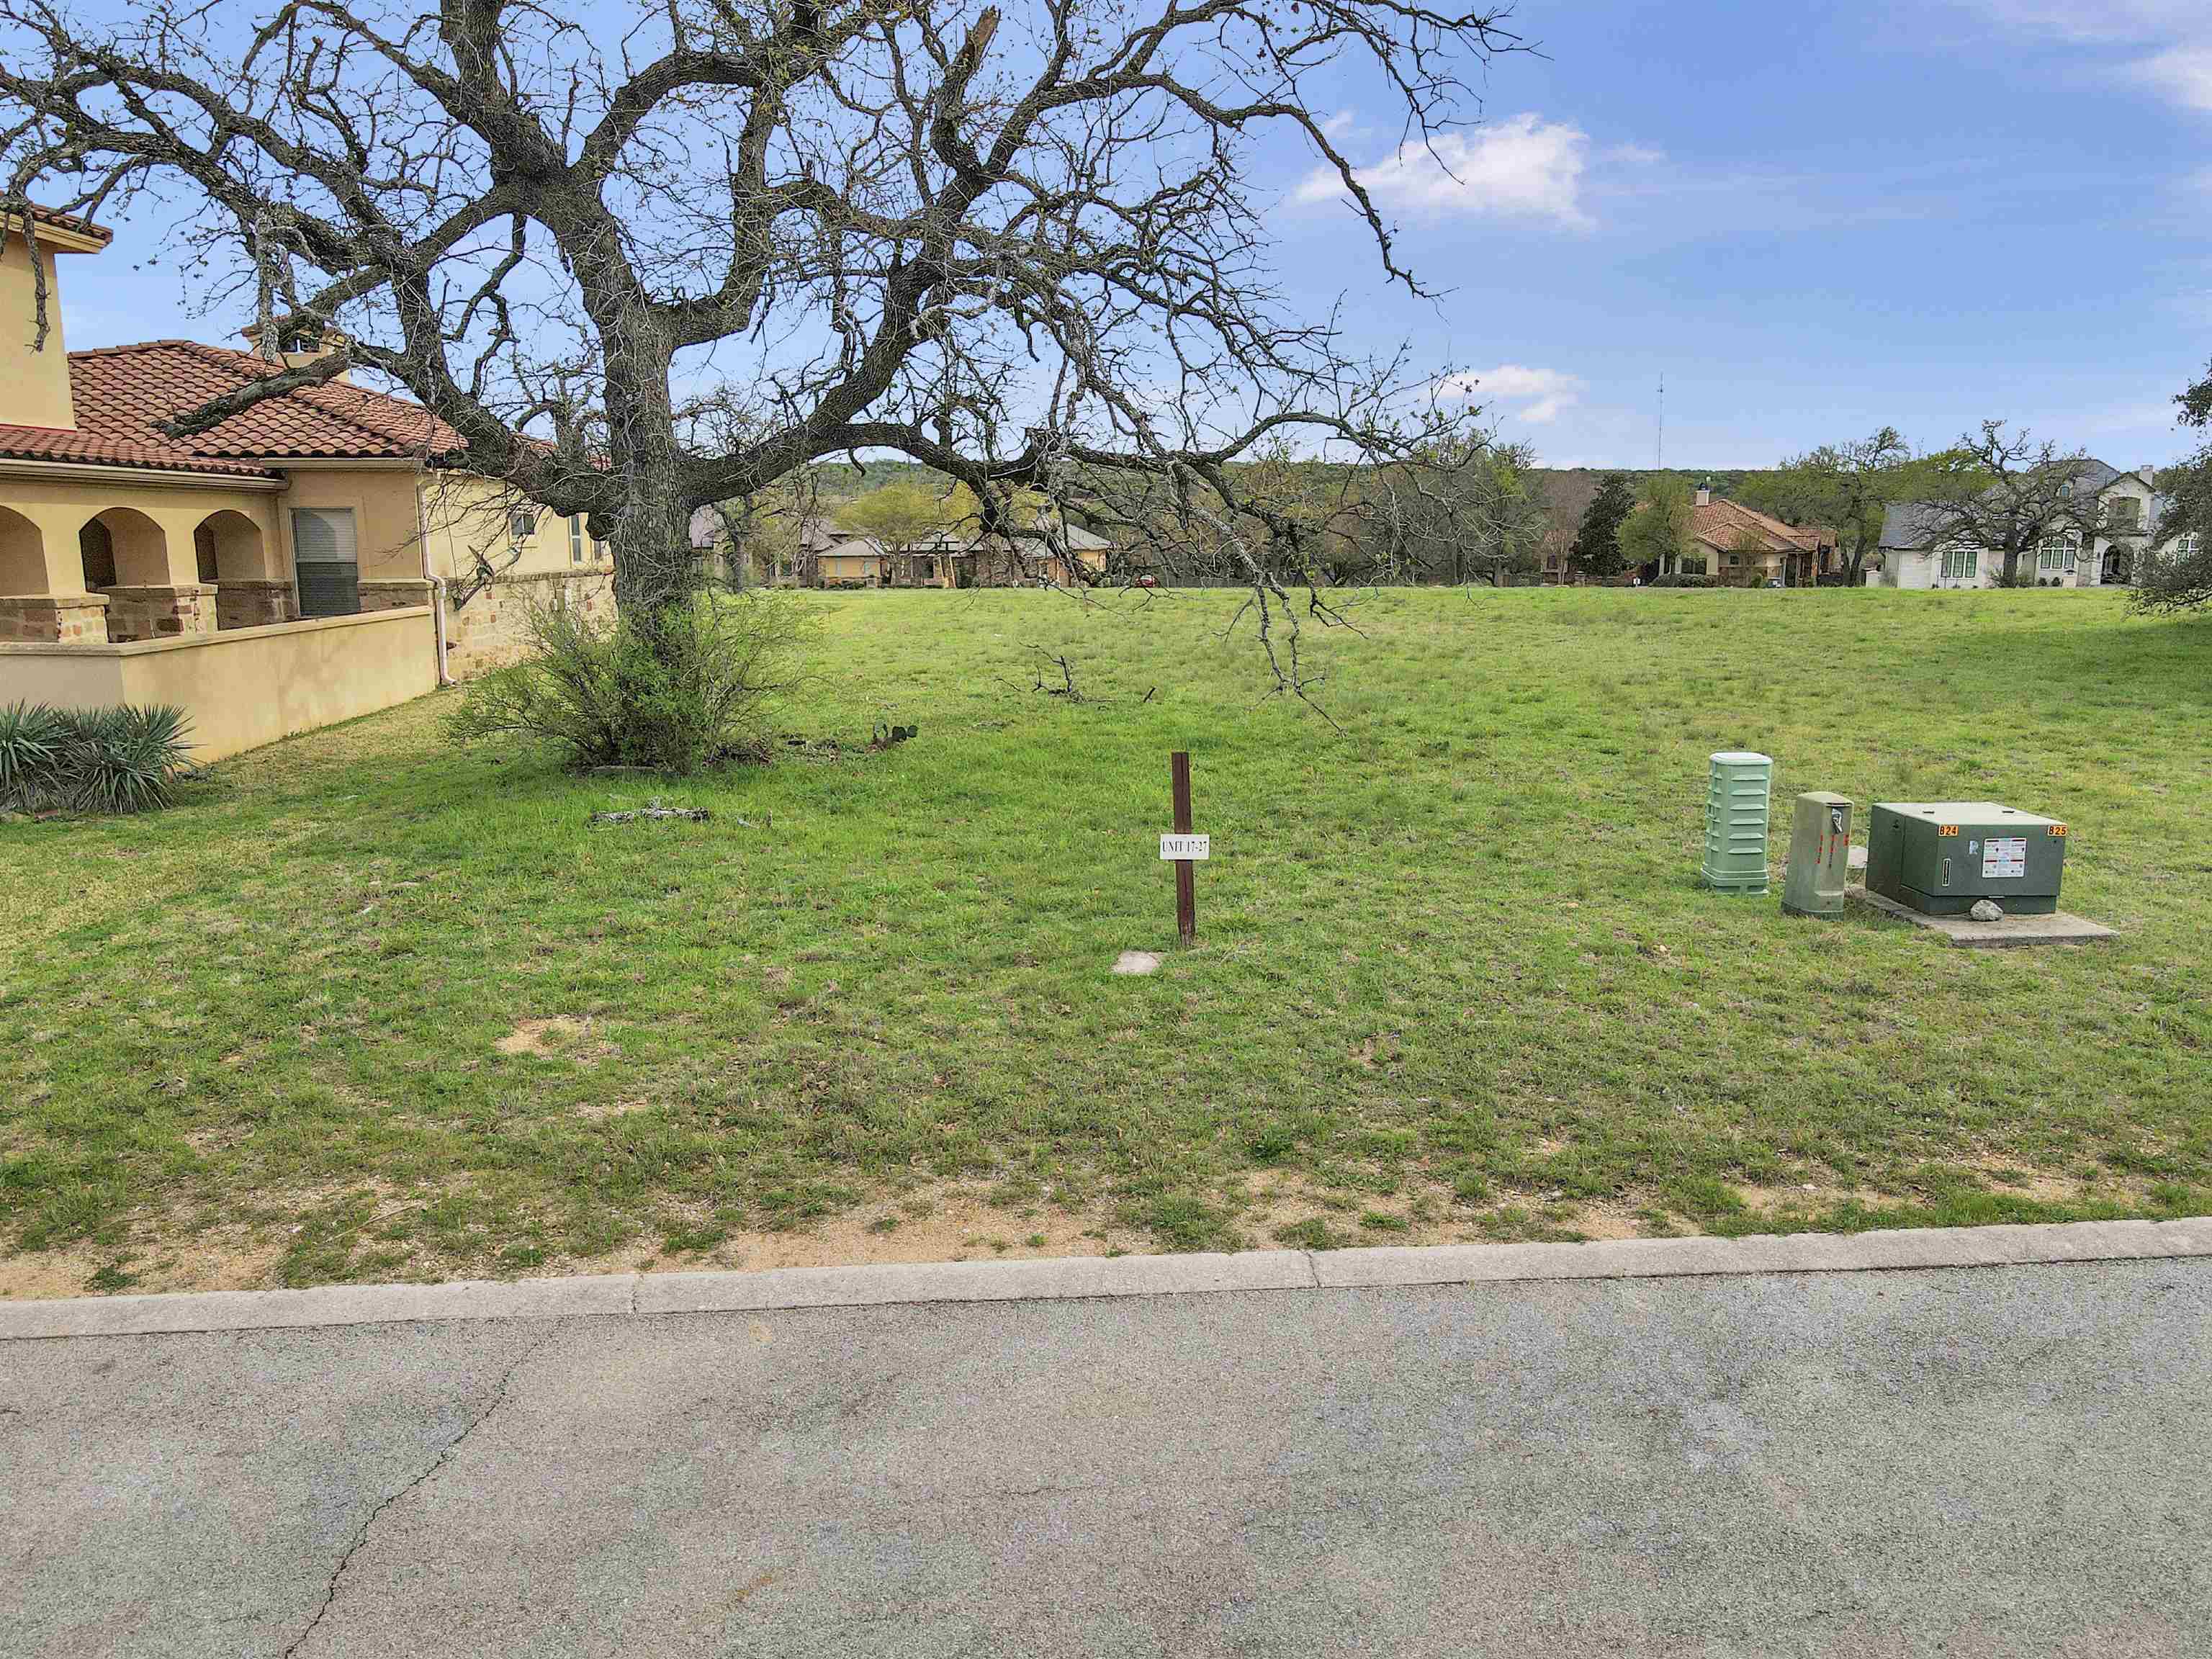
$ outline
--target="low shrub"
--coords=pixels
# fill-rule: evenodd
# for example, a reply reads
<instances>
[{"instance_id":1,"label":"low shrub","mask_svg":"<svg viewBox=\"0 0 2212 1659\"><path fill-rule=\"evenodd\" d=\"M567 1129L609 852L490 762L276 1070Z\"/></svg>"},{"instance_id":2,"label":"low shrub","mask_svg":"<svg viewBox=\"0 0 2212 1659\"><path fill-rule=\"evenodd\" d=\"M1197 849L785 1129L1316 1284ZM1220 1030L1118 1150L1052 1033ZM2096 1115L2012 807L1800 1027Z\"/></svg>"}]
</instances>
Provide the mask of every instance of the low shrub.
<instances>
[{"instance_id":1,"label":"low shrub","mask_svg":"<svg viewBox=\"0 0 2212 1659\"><path fill-rule=\"evenodd\" d=\"M566 607L535 608L527 625L538 654L527 661L495 671L474 682L447 725L449 735L460 743L514 736L550 744L571 769L621 766L682 774L732 761L768 759L775 740L769 711L792 684L805 618L789 594L752 592L710 594L661 620L659 640L651 641L627 618L605 627Z\"/></svg>"},{"instance_id":2,"label":"low shrub","mask_svg":"<svg viewBox=\"0 0 2212 1659\"><path fill-rule=\"evenodd\" d=\"M181 709L164 705L64 710L20 702L0 711L0 810L32 811L55 810L125 815L170 805L178 783L191 773L185 716Z\"/></svg>"},{"instance_id":3,"label":"low shrub","mask_svg":"<svg viewBox=\"0 0 2212 1659\"><path fill-rule=\"evenodd\" d=\"M1717 585L1712 575L1687 573L1669 573L1656 578L1646 586L1656 588L1711 588Z\"/></svg>"}]
</instances>

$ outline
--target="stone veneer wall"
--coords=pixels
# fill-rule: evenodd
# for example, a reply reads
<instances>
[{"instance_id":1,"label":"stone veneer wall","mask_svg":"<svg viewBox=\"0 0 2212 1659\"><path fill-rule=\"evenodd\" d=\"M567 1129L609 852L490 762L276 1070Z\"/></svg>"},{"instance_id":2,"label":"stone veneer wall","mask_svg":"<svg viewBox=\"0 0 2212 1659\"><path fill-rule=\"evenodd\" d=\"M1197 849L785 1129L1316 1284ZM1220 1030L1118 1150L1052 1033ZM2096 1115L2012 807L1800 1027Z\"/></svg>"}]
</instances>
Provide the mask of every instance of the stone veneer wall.
<instances>
[{"instance_id":1,"label":"stone veneer wall","mask_svg":"<svg viewBox=\"0 0 2212 1659\"><path fill-rule=\"evenodd\" d=\"M97 644L107 642L106 615L109 601L101 593L64 596L0 596L0 641L76 644Z\"/></svg>"},{"instance_id":2,"label":"stone veneer wall","mask_svg":"<svg viewBox=\"0 0 2212 1659\"><path fill-rule=\"evenodd\" d=\"M562 604L598 621L611 621L614 612L611 565L596 565L553 572L501 576L457 609L451 605L452 585L448 585L448 670L455 678L465 678L526 658L533 652L527 625L531 609ZM368 585L363 584L365 609Z\"/></svg>"},{"instance_id":3,"label":"stone veneer wall","mask_svg":"<svg viewBox=\"0 0 2212 1659\"><path fill-rule=\"evenodd\" d=\"M102 590L107 599L106 633L110 641L157 639L209 634L216 631L216 588L211 584L168 586L116 586Z\"/></svg>"},{"instance_id":4,"label":"stone veneer wall","mask_svg":"<svg viewBox=\"0 0 2212 1659\"><path fill-rule=\"evenodd\" d=\"M359 611L364 614L426 605L431 602L434 585L425 578L360 581L358 585Z\"/></svg>"},{"instance_id":5,"label":"stone veneer wall","mask_svg":"<svg viewBox=\"0 0 2212 1659\"><path fill-rule=\"evenodd\" d=\"M292 585L289 582L258 579L224 580L216 589L217 629L225 630L274 624L296 619Z\"/></svg>"}]
</instances>

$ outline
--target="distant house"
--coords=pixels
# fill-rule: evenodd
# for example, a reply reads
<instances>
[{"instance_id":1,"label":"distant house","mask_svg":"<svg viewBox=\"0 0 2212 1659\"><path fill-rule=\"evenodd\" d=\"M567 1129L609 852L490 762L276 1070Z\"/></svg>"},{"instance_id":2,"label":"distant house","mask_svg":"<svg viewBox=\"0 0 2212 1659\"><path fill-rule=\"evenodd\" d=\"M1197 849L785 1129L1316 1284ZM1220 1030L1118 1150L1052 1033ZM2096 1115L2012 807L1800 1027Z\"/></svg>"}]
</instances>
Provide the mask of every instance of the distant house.
<instances>
[{"instance_id":1,"label":"distant house","mask_svg":"<svg viewBox=\"0 0 2212 1659\"><path fill-rule=\"evenodd\" d=\"M1792 526L1700 487L1693 498L1692 536L1695 558L1704 563L1705 572L1726 586L1812 586L1839 568L1833 532L1823 527Z\"/></svg>"},{"instance_id":2,"label":"distant house","mask_svg":"<svg viewBox=\"0 0 2212 1659\"><path fill-rule=\"evenodd\" d=\"M1793 526L1716 494L1701 485L1692 497L1690 551L1678 560L1672 556L1628 569L1624 575L1648 584L1669 575L1705 575L1725 586L1810 586L1840 568L1833 533L1824 527ZM1547 551L1543 578L1547 581L1573 580L1565 546Z\"/></svg>"},{"instance_id":3,"label":"distant house","mask_svg":"<svg viewBox=\"0 0 2212 1659\"><path fill-rule=\"evenodd\" d=\"M2157 544L2156 529L2165 502L2156 491L2153 466L2124 472L2094 459L2082 465L2071 487L2093 496L2106 532L2086 538L2080 530L2053 531L2021 561L2019 574L2024 583L2050 586L2090 586L2127 583L2144 553ZM2002 578L2002 555L1944 537L1942 515L1932 503L1918 501L1894 504L1887 512L1878 550L1866 569L1866 585L1911 589L1991 587Z\"/></svg>"},{"instance_id":4,"label":"distant house","mask_svg":"<svg viewBox=\"0 0 2212 1659\"><path fill-rule=\"evenodd\" d=\"M801 529L805 584L824 588L958 588L1039 585L1075 586L1103 574L1112 543L1079 526L1067 526L1059 539L1066 545L1064 553L1042 534L985 538L943 533L928 544L893 551L877 538L847 531L831 524L813 520Z\"/></svg>"},{"instance_id":5,"label":"distant house","mask_svg":"<svg viewBox=\"0 0 2212 1659\"><path fill-rule=\"evenodd\" d=\"M943 588L1044 585L1073 586L1103 575L1114 544L1079 526L1067 526L1063 538L1066 557L1043 535L987 538L945 532L927 543L895 550L878 538L842 528L831 520L809 520L800 526L797 566L787 574L787 585L830 589ZM702 507L691 516L690 538L693 547L718 574L726 574L727 551L725 527L714 508Z\"/></svg>"}]
</instances>

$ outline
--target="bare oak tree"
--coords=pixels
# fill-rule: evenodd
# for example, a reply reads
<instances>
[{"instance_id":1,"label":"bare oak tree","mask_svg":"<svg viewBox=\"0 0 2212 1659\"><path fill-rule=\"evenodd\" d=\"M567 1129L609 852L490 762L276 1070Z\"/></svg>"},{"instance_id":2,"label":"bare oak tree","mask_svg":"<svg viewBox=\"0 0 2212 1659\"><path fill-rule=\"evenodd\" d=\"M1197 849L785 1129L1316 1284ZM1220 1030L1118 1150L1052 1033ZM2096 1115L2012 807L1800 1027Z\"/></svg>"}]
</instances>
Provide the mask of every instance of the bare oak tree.
<instances>
[{"instance_id":1,"label":"bare oak tree","mask_svg":"<svg viewBox=\"0 0 2212 1659\"><path fill-rule=\"evenodd\" d=\"M268 346L334 337L338 349L180 416L185 432L356 367L388 376L459 433L459 447L425 460L495 477L557 514L583 513L613 550L617 605L648 634L699 579L686 528L696 507L753 495L817 459L891 450L925 462L975 491L989 527L1023 487L1111 529L1116 491L1135 491L1151 530L1204 531L1227 545L1261 613L1297 627L1297 527L1242 497L1237 463L1273 437L1357 463L1401 462L1468 427L1480 411L1420 399L1443 368L1354 356L1333 317L1301 314L1274 285L1255 154L1286 139L1335 179L1389 280L1422 292L1326 118L1348 96L1385 97L1410 137L1426 141L1479 113L1468 82L1492 54L1518 48L1498 12L1399 0L1041 0L1012 14L969 0L617 0L585 21L538 0L149 0L98 26L53 0L0 0L0 194L92 216L148 194L188 206L178 245L203 263L206 295L253 295Z\"/></svg>"},{"instance_id":2,"label":"bare oak tree","mask_svg":"<svg viewBox=\"0 0 2212 1659\"><path fill-rule=\"evenodd\" d=\"M1934 541L1976 548L2001 560L1999 580L2005 586L2019 584L2021 562L2053 538L2079 535L2086 541L2102 531L2101 508L2087 477L2090 459L2081 450L2063 451L2053 442L2035 443L2027 430L2009 431L2002 421L1984 421L1978 434L1967 434L1937 460L1942 490L1919 510Z\"/></svg>"}]
</instances>

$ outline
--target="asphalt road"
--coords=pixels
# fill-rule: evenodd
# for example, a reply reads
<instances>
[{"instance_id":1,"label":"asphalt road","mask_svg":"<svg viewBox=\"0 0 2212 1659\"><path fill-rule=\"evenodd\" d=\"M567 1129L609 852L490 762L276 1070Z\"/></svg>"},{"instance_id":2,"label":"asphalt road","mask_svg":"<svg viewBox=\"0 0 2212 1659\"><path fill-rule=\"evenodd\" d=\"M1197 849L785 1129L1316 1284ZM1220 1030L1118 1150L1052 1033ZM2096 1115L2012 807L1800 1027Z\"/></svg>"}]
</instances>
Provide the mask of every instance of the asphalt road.
<instances>
[{"instance_id":1,"label":"asphalt road","mask_svg":"<svg viewBox=\"0 0 2212 1659\"><path fill-rule=\"evenodd\" d=\"M485 1321L0 1343L0 1650L10 1655L1092 1655L1992 1656L2212 1654L2212 1259L1973 1270L1423 1287L596 1319Z\"/></svg>"}]
</instances>

